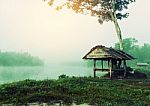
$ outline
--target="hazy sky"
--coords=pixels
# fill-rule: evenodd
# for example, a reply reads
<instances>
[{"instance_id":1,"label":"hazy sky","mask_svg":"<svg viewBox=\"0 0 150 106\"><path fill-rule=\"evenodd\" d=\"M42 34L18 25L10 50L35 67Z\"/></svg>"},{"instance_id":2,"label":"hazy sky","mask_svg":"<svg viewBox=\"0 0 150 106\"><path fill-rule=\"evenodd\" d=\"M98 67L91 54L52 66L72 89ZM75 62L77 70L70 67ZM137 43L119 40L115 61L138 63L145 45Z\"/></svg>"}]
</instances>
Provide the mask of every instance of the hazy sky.
<instances>
[{"instance_id":1,"label":"hazy sky","mask_svg":"<svg viewBox=\"0 0 150 106\"><path fill-rule=\"evenodd\" d=\"M99 24L96 18L73 13L72 11L66 10L59 12L55 11L55 9L48 6L47 3L40 0L0 0L0 49L3 51L11 51L24 52L28 52L33 55L39 56L44 59L50 59L52 60L57 59L57 61L76 61L81 60L84 54L86 54L93 46L98 45L104 45L109 47L114 45L114 43L118 41L113 24L109 22L102 25ZM150 15L149 8L150 4L150 0L146 0L143 3L142 0L136 0L138 1L129 6L129 10L130 16L126 19L119 21L122 30L123 38L129 37L133 37L139 40L140 44L144 43L150 43L150 21L149 19Z\"/></svg>"}]
</instances>

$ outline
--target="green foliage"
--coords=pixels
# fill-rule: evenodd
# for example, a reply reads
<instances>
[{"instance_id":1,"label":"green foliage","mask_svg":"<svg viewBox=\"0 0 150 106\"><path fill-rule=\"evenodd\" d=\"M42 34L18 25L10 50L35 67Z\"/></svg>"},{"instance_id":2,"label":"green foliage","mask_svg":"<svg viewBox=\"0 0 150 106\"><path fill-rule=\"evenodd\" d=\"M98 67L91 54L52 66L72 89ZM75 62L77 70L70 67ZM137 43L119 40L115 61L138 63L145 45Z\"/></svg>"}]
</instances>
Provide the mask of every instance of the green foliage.
<instances>
[{"instance_id":1,"label":"green foliage","mask_svg":"<svg viewBox=\"0 0 150 106\"><path fill-rule=\"evenodd\" d=\"M63 78L67 78L70 77L64 74L63 74L59 76L59 79Z\"/></svg>"},{"instance_id":2,"label":"green foliage","mask_svg":"<svg viewBox=\"0 0 150 106\"><path fill-rule=\"evenodd\" d=\"M137 53L136 51L135 55L138 59L139 61L144 62L148 62L149 64L150 60L150 44L146 44L146 42L144 45L136 49Z\"/></svg>"},{"instance_id":3,"label":"green foliage","mask_svg":"<svg viewBox=\"0 0 150 106\"><path fill-rule=\"evenodd\" d=\"M105 21L113 21L111 14L116 14L116 18L118 19L127 18L129 14L130 13L126 13L122 12L123 10L128 9L128 5L133 2L135 2L135 0L64 0L64 2L60 2L63 4L57 3L61 5L57 5L56 8L57 10L61 10L64 6L65 7L72 10L77 13L86 14L91 14L91 16L95 16L98 17L99 22L102 23ZM59 1L57 0L47 0L49 1L48 3L51 7L54 3L55 2ZM46 0L45 0L43 1L48 1Z\"/></svg>"},{"instance_id":4,"label":"green foliage","mask_svg":"<svg viewBox=\"0 0 150 106\"><path fill-rule=\"evenodd\" d=\"M135 45L139 42L134 38L125 38L127 39L123 39L124 51L125 51L129 53L137 47L139 46ZM115 43L115 48L118 49L119 49L119 43Z\"/></svg>"},{"instance_id":5,"label":"green foliage","mask_svg":"<svg viewBox=\"0 0 150 106\"><path fill-rule=\"evenodd\" d=\"M36 66L43 65L43 63L38 57L34 57L27 53L23 53L9 52L0 52L0 66Z\"/></svg>"},{"instance_id":6,"label":"green foliage","mask_svg":"<svg viewBox=\"0 0 150 106\"><path fill-rule=\"evenodd\" d=\"M125 38L127 39L123 39L124 49L124 51L132 55L132 56L136 58L135 60L131 60L133 61L128 64L131 64L129 65L136 66L136 63L140 62L139 63L143 62L150 63L150 44L146 44L146 43L142 46L137 45L138 41L134 38ZM116 49L119 49L119 43L116 43L115 46Z\"/></svg>"},{"instance_id":7,"label":"green foliage","mask_svg":"<svg viewBox=\"0 0 150 106\"><path fill-rule=\"evenodd\" d=\"M135 71L141 72L146 74L149 79L150 75L150 69L148 68L138 67L134 69L136 70Z\"/></svg>"},{"instance_id":8,"label":"green foliage","mask_svg":"<svg viewBox=\"0 0 150 106\"><path fill-rule=\"evenodd\" d=\"M110 105L115 106L113 105L122 106L146 106L150 105L150 101L149 103L150 97L150 91L149 80L113 80L101 79L89 77L73 77L69 78L63 78L56 80L42 80L44 81L27 80L21 81L8 84L4 84L0 86L0 103L14 103L18 102L19 103L40 102L46 102L57 101L61 100L66 104L74 102L77 104L87 103L89 104L101 106L101 105L106 106Z\"/></svg>"}]
</instances>

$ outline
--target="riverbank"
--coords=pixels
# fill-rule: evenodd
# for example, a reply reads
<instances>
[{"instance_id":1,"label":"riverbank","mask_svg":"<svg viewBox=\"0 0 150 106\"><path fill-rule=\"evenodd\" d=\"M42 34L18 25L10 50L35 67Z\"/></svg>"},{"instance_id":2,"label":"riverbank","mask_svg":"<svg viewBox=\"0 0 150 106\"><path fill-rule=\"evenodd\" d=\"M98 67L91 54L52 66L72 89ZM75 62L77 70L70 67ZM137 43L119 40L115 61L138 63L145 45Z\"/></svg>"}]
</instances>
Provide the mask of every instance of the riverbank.
<instances>
[{"instance_id":1,"label":"riverbank","mask_svg":"<svg viewBox=\"0 0 150 106\"><path fill-rule=\"evenodd\" d=\"M27 80L15 82L7 84L0 85L0 104L5 104L12 103L17 104L36 103L34 102L43 103L50 103L53 101L62 101L63 104L70 104L74 103L77 104L81 104L86 103L92 105L109 105L126 106L133 105L131 106L144 105L150 105L150 81L149 79L137 80L132 79L126 80L117 80L103 79L88 77L68 77L64 76L56 80L42 80L38 81L34 80Z\"/></svg>"}]
</instances>

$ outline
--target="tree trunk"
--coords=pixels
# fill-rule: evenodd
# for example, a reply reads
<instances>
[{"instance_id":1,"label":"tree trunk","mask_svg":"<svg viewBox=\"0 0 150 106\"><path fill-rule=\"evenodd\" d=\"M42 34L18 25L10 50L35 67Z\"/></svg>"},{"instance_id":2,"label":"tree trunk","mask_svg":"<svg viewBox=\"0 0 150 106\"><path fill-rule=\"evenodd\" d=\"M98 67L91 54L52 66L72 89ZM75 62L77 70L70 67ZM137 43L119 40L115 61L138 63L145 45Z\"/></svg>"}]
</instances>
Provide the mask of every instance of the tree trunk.
<instances>
[{"instance_id":1,"label":"tree trunk","mask_svg":"<svg viewBox=\"0 0 150 106\"><path fill-rule=\"evenodd\" d=\"M119 39L119 49L122 50L123 50L123 42L122 37L121 30L116 18L114 18L114 22L113 20L115 27L116 31L118 39Z\"/></svg>"},{"instance_id":2,"label":"tree trunk","mask_svg":"<svg viewBox=\"0 0 150 106\"><path fill-rule=\"evenodd\" d=\"M116 31L118 39L119 39L119 49L122 50L123 50L123 43L121 30L119 25L117 21L116 13L115 6L115 0L112 0L112 5L113 9L112 7L112 12L110 12L111 17L113 22L115 26Z\"/></svg>"}]
</instances>

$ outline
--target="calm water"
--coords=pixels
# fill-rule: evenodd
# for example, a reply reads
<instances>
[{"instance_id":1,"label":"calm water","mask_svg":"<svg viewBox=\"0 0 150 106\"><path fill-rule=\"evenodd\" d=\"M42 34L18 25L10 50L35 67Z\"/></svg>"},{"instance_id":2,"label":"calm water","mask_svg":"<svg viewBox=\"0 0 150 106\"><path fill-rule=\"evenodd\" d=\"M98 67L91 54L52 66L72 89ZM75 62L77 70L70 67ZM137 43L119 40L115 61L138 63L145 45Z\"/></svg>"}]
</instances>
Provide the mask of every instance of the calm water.
<instances>
[{"instance_id":1,"label":"calm water","mask_svg":"<svg viewBox=\"0 0 150 106\"><path fill-rule=\"evenodd\" d=\"M47 79L57 79L59 75L65 74L69 76L92 76L93 74L92 67L88 67L83 65L63 65L57 64L59 65L47 65L40 67L34 67L36 66L32 67L2 67L1 65L0 70L0 84L10 82L22 80L27 79L34 79L38 80ZM101 72L100 75L102 74Z\"/></svg>"}]
</instances>

